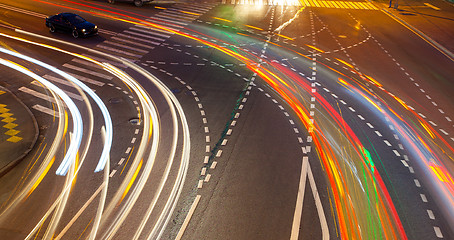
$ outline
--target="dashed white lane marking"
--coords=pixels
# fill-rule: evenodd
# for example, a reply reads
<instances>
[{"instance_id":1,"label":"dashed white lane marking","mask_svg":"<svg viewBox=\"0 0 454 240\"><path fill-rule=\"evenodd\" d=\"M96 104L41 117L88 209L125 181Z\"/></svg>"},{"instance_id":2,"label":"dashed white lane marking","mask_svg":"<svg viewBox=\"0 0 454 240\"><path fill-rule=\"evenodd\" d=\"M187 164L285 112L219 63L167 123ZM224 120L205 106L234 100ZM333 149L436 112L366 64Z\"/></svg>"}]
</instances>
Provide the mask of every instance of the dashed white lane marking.
<instances>
[{"instance_id":1,"label":"dashed white lane marking","mask_svg":"<svg viewBox=\"0 0 454 240\"><path fill-rule=\"evenodd\" d=\"M426 194L420 194L420 196L423 202L427 203L428 201L426 196L424 195Z\"/></svg>"},{"instance_id":2,"label":"dashed white lane marking","mask_svg":"<svg viewBox=\"0 0 454 240\"><path fill-rule=\"evenodd\" d=\"M437 237L439 238L443 238L443 235L439 227L435 226L433 227Z\"/></svg>"},{"instance_id":3,"label":"dashed white lane marking","mask_svg":"<svg viewBox=\"0 0 454 240\"><path fill-rule=\"evenodd\" d=\"M415 184L419 189L421 186L421 185L418 179L414 179Z\"/></svg>"}]
</instances>

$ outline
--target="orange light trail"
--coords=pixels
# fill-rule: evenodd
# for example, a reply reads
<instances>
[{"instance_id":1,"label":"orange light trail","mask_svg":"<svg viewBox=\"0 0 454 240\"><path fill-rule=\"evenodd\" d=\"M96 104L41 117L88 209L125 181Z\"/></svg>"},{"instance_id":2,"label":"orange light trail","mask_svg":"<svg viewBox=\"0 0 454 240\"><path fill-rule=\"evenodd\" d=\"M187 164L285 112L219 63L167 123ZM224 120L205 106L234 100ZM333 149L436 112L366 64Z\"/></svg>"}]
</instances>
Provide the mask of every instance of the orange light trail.
<instances>
[{"instance_id":1,"label":"orange light trail","mask_svg":"<svg viewBox=\"0 0 454 240\"><path fill-rule=\"evenodd\" d=\"M275 90L276 90L295 112L303 124L309 129L314 129L309 133L313 138L315 145L327 172L328 178L330 183L333 188L333 195L335 204L339 218L340 234L343 239L348 239L351 233L347 230L346 216L343 210L347 201L344 186L345 182L343 174L338 170L340 166L330 145L326 140L327 139L319 129L317 123L313 123L305 110L291 91L285 89L290 87L285 81L264 67L258 68L255 62L244 56L231 50L174 29L148 22L122 14L117 13L103 9L99 10L116 14L134 20L128 20L114 17L104 14L96 13L78 9L76 10L129 22L148 26L174 33L181 36L200 42L232 57L246 64L249 69L257 74ZM361 155L359 146L362 146L360 142L356 136L339 114L317 92L313 94L322 105L339 125L353 146L356 154ZM399 231L399 235L401 239L406 239L405 233L396 212L385 186L381 180L380 176L376 170L372 176L369 168L365 167L366 172L370 178L377 181L385 195L386 203L384 203L379 195L379 202L383 209L391 208L392 215ZM307 92L310 93L308 85L303 83L304 81L298 77L293 79L306 89ZM37 0L36 1L70 9L74 9L69 7ZM351 214L356 217L355 208L350 208L346 215ZM325 52L313 46L307 45L320 52ZM297 52L295 53L309 59L309 57ZM357 228L355 233L360 237L359 229ZM281 70L284 74L288 74L288 71ZM367 164L361 160L362 165ZM225 19L214 18L220 20L227 20ZM281 45L271 43L277 46Z\"/></svg>"}]
</instances>

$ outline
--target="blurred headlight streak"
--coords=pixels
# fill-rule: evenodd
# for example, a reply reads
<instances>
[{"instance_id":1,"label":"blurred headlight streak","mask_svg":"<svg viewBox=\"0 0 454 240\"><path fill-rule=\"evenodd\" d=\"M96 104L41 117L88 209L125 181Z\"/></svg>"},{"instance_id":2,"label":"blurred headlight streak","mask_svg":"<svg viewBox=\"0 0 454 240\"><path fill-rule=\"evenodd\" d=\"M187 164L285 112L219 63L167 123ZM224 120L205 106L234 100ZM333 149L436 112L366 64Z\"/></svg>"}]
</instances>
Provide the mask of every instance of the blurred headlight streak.
<instances>
[{"instance_id":1,"label":"blurred headlight streak","mask_svg":"<svg viewBox=\"0 0 454 240\"><path fill-rule=\"evenodd\" d=\"M73 121L73 136L70 143L67 153L64 157L60 166L57 170L56 173L60 175L65 175L75 158L79 148L81 142L83 126L82 119L77 107L71 99L59 88L47 80L39 76L34 73L29 71L24 68L3 59L1 59L0 63L23 73L29 76L38 81L53 91L64 101L68 108L71 113ZM18 53L2 48L0 48L0 52L1 52L24 59L31 62L39 62L39 61L28 57Z\"/></svg>"},{"instance_id":2,"label":"blurred headlight streak","mask_svg":"<svg viewBox=\"0 0 454 240\"><path fill-rule=\"evenodd\" d=\"M40 61L33 59L29 57L24 56L20 58L22 58L29 61L46 68L60 75L75 84L88 94L95 102L97 104L103 115L105 127L106 128L104 145L98 164L95 169L95 173L96 172L102 171L104 167L109 156L109 153L111 149L113 136L113 129L112 122L109 111L103 102L99 97L93 90L79 80L72 76L54 67ZM43 44L20 38L0 33L0 36L6 37L25 42L31 44L47 48L65 53L94 63L102 67L101 63L93 59L74 53L57 48L49 45ZM60 167L57 171L57 175L65 175L68 169L68 165L64 168Z\"/></svg>"}]
</instances>

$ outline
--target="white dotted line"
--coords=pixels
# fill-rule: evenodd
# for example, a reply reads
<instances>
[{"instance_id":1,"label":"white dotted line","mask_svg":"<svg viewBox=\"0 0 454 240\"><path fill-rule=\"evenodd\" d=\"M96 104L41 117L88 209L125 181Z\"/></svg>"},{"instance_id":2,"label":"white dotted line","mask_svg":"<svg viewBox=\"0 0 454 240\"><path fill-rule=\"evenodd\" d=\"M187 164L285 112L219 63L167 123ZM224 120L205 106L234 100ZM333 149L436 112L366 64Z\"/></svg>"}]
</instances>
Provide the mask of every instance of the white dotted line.
<instances>
[{"instance_id":1,"label":"white dotted line","mask_svg":"<svg viewBox=\"0 0 454 240\"><path fill-rule=\"evenodd\" d=\"M196 103L202 118L203 127L205 135L205 154L203 161L204 164L208 164L209 160L209 154L211 150L211 146L210 145L211 141L210 132L208 125L208 121L206 115L203 105L198 96L197 92L187 83L180 78L176 76L163 69L157 69L161 72L173 77L176 80L190 91ZM206 174L207 170L205 166L201 171L200 175L203 178L199 180L198 185L198 189L202 188L204 182L208 182L212 176L210 174ZM214 169L217 164L215 160L211 165L210 169ZM216 155L216 157L220 157L223 150L219 150ZM150 60L146 62L151 62Z\"/></svg>"},{"instance_id":2,"label":"white dotted line","mask_svg":"<svg viewBox=\"0 0 454 240\"><path fill-rule=\"evenodd\" d=\"M122 89L122 88L111 83L108 83L107 85L116 89L120 91L125 94L125 95L131 99L135 99L134 98L128 91ZM133 100L134 105L136 106L136 110L138 111L138 115L137 115L140 119L140 109L136 100ZM124 153L124 154L128 155L132 154L132 147L127 147L127 148ZM109 175L110 179L111 178L117 173L117 169L114 168ZM126 158L122 157L117 164L117 166L121 166L125 160L125 159ZM136 142L137 138L135 136L131 139L130 144L134 144ZM138 135L140 131L140 129L136 128L134 132L134 135ZM138 122L137 125L139 125L142 123ZM128 159L129 161L129 156Z\"/></svg>"},{"instance_id":3,"label":"white dotted line","mask_svg":"<svg viewBox=\"0 0 454 240\"><path fill-rule=\"evenodd\" d=\"M376 38L372 36L366 28L362 26L362 29L368 33L374 41L388 56L396 65L408 78L416 87L418 87L421 92L425 94L426 98L436 107L438 107L438 104L434 101L433 101L431 96L427 94L426 95L426 90L424 90L416 80L412 77L410 75L406 70L405 68L401 66L401 65L382 45ZM449 123L452 124L452 119L447 116L443 109L439 108L437 108L438 110ZM438 130L444 134L445 136L449 136L449 133L443 129L439 128ZM432 125L436 127L438 125L433 122L434 121L429 121ZM418 113L421 117L426 118L422 113ZM415 110L412 106L408 106L410 109ZM356 20L349 12L348 14L355 20ZM391 94L392 93L387 92L392 96L395 96ZM451 137L451 140L454 141L454 138ZM380 89L384 90L385 89L381 87Z\"/></svg>"}]
</instances>

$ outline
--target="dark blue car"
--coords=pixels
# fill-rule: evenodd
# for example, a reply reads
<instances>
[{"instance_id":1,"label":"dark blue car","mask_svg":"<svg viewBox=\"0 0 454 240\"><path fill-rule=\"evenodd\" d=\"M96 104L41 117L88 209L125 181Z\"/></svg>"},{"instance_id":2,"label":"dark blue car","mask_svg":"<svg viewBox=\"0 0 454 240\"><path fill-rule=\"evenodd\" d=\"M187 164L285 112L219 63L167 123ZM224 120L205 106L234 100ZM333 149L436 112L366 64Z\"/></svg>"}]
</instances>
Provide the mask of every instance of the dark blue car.
<instances>
[{"instance_id":1,"label":"dark blue car","mask_svg":"<svg viewBox=\"0 0 454 240\"><path fill-rule=\"evenodd\" d=\"M87 21L78 15L73 13L60 13L46 18L46 25L52 33L58 30L64 31L66 32L70 32L74 38L83 37L91 35L95 35L98 33L98 29L96 25Z\"/></svg>"}]
</instances>

